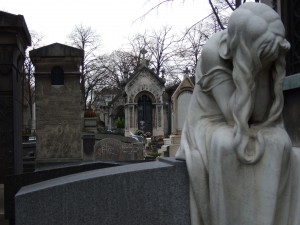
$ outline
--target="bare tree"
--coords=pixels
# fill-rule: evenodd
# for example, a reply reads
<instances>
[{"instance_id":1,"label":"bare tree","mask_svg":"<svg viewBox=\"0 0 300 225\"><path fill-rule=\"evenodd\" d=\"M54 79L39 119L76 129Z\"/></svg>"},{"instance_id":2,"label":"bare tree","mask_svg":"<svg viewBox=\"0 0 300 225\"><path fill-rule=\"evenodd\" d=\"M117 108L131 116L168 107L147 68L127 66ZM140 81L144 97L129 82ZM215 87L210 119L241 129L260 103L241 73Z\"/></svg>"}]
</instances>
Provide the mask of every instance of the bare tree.
<instances>
[{"instance_id":1,"label":"bare tree","mask_svg":"<svg viewBox=\"0 0 300 225\"><path fill-rule=\"evenodd\" d=\"M87 102L90 95L91 96L93 89L97 84L96 83L100 81L99 77L105 73L104 71L100 69L99 63L99 59L97 56L97 51L100 46L100 37L91 27L87 27L82 25L77 25L68 37L70 41L72 46L76 47L84 51L84 56L81 63L81 70L80 85L81 89L83 110L86 110L87 106Z\"/></svg>"},{"instance_id":2,"label":"bare tree","mask_svg":"<svg viewBox=\"0 0 300 225\"><path fill-rule=\"evenodd\" d=\"M128 52L130 52L134 60L133 62L136 67L141 64L142 54L143 53L141 53L143 49L146 49L149 43L147 32L142 33L144 34L136 34L132 37L129 37L128 39L129 43L129 47Z\"/></svg>"},{"instance_id":3,"label":"bare tree","mask_svg":"<svg viewBox=\"0 0 300 225\"><path fill-rule=\"evenodd\" d=\"M177 50L175 59L174 60L179 71L182 72L185 68L189 68L191 75L195 74L196 65L200 56L201 51L203 46L213 31L211 28L214 25L207 23L204 22L206 21L203 21L197 25L192 27L191 29L187 29L184 34L182 40L180 48Z\"/></svg>"},{"instance_id":4,"label":"bare tree","mask_svg":"<svg viewBox=\"0 0 300 225\"><path fill-rule=\"evenodd\" d=\"M251 1L259 2L259 0L207 0L210 6L212 11L212 15L214 15L214 19L219 28L215 29L216 30L222 30L226 28L227 26L227 21L229 14L237 8L242 4L246 2ZM139 19L143 19L144 18L151 12L155 10L157 10L163 5L169 4L179 0L159 0L158 3L157 3L144 13ZM275 5L276 0L273 0L273 4L275 8L276 3ZM199 4L202 4L202 1L199 1ZM185 0L181 0L184 4Z\"/></svg>"},{"instance_id":5,"label":"bare tree","mask_svg":"<svg viewBox=\"0 0 300 225\"><path fill-rule=\"evenodd\" d=\"M154 69L155 72L158 76L162 71L162 75L168 80L176 79L178 78L174 70L175 66L173 62L179 42L177 37L171 32L172 28L168 26L164 26L163 28L157 31L154 29L148 39L149 41L146 49L151 57L150 64Z\"/></svg>"},{"instance_id":6,"label":"bare tree","mask_svg":"<svg viewBox=\"0 0 300 225\"><path fill-rule=\"evenodd\" d=\"M124 81L129 78L129 75L135 71L136 67L136 58L132 53L124 51L118 50L120 51L115 51L110 54L110 55L106 56L106 61L104 65L104 66L106 70L109 75L108 80L109 86L113 88L117 88L118 90L122 90L123 88L123 81Z\"/></svg>"},{"instance_id":7,"label":"bare tree","mask_svg":"<svg viewBox=\"0 0 300 225\"><path fill-rule=\"evenodd\" d=\"M221 30L225 29L227 26L228 18L230 13L236 9L242 4L246 2L253 1L253 0L212 0L208 0L209 4L211 8L216 21L218 25ZM255 1L255 2L259 2L259 0L254 0Z\"/></svg>"}]
</instances>

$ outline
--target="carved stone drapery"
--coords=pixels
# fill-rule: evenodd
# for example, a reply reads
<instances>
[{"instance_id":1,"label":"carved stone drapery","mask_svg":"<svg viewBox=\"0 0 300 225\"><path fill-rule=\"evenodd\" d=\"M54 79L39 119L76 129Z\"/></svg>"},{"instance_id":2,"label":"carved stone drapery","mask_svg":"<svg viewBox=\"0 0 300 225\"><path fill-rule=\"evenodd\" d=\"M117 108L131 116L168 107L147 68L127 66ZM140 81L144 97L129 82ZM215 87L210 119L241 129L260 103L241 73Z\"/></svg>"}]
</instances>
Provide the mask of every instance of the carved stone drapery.
<instances>
[{"instance_id":1,"label":"carved stone drapery","mask_svg":"<svg viewBox=\"0 0 300 225\"><path fill-rule=\"evenodd\" d=\"M300 197L299 182L293 177L293 173L298 173L298 167L292 164L291 140L284 128L281 114L283 106L282 81L285 76L285 57L290 45L285 38L285 31L279 15L271 8L264 4L248 2L242 5L231 14L228 24L228 28L213 35L206 43L202 49L201 57L197 65L196 82L185 123L182 132L181 145L176 155L177 159L186 159L190 180L191 225L248 225L261 224L268 225L299 224ZM299 190L292 193L292 186Z\"/></svg>"}]
</instances>

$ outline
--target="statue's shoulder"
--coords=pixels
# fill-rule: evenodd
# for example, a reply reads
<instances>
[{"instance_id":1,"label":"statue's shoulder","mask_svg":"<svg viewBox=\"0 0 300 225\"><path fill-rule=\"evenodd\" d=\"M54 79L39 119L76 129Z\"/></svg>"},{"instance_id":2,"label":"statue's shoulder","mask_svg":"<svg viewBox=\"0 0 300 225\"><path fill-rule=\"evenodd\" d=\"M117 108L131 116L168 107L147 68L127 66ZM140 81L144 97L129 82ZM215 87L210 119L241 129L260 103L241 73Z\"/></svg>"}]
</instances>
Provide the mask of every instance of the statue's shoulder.
<instances>
[{"instance_id":1,"label":"statue's shoulder","mask_svg":"<svg viewBox=\"0 0 300 225\"><path fill-rule=\"evenodd\" d=\"M214 51L218 52L220 42L221 38L227 31L228 30L224 30L220 31L212 35L207 41L203 47L202 52L203 54L203 51L208 53L212 51Z\"/></svg>"},{"instance_id":2,"label":"statue's shoulder","mask_svg":"<svg viewBox=\"0 0 300 225\"><path fill-rule=\"evenodd\" d=\"M227 31L223 30L211 36L204 46L201 53L201 66L200 64L202 74L205 75L217 68L219 69L221 68L228 69L231 67L228 63L228 62L221 58L219 52L220 45L220 41L222 37Z\"/></svg>"}]
</instances>

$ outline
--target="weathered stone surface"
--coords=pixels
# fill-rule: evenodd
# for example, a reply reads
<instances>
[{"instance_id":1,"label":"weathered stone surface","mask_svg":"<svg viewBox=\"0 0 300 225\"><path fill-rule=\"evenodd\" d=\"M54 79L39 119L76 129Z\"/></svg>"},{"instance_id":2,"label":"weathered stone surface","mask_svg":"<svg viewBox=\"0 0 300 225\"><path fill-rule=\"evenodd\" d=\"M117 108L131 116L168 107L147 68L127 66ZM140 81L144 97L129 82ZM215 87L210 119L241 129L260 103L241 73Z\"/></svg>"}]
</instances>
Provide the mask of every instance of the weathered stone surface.
<instances>
[{"instance_id":1,"label":"weathered stone surface","mask_svg":"<svg viewBox=\"0 0 300 225\"><path fill-rule=\"evenodd\" d=\"M143 143L139 142L125 143L113 138L104 138L96 143L94 147L94 159L99 160L111 160L115 161L134 160L143 160L144 158L144 147Z\"/></svg>"},{"instance_id":2,"label":"weathered stone surface","mask_svg":"<svg viewBox=\"0 0 300 225\"><path fill-rule=\"evenodd\" d=\"M79 75L80 77L79 67L83 54L82 50L56 43L38 49L32 50L30 55L35 67L36 89L36 125L37 145L36 156L37 161L42 160L48 160L52 161L63 160L77 160L82 159L81 142L81 129L82 125L81 114L81 97L79 83ZM51 82L51 75L52 69L58 65L63 71L64 81L63 85L54 85Z\"/></svg>"},{"instance_id":3,"label":"weathered stone surface","mask_svg":"<svg viewBox=\"0 0 300 225\"><path fill-rule=\"evenodd\" d=\"M183 124L187 114L187 111L191 97L194 87L194 85L187 73L184 77L184 78L173 94L171 98L172 102L172 134L181 134Z\"/></svg>"},{"instance_id":4,"label":"weathered stone surface","mask_svg":"<svg viewBox=\"0 0 300 225\"><path fill-rule=\"evenodd\" d=\"M33 225L48 224L63 225L67 224L78 225L89 225L93 224L114 225L190 225L189 206L189 193L188 178L185 163L171 159L162 159L162 161L135 164L91 171L67 176L47 181L24 187L20 190L16 196L16 225Z\"/></svg>"}]
</instances>

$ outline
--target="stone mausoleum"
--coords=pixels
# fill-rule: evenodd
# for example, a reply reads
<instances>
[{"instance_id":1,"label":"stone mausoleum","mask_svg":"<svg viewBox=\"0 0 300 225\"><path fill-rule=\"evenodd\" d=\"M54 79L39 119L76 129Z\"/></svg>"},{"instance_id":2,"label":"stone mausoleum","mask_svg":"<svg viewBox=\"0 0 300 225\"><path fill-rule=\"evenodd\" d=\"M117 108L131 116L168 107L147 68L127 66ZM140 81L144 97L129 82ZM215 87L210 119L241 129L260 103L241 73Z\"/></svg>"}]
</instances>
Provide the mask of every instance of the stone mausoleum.
<instances>
[{"instance_id":1,"label":"stone mausoleum","mask_svg":"<svg viewBox=\"0 0 300 225\"><path fill-rule=\"evenodd\" d=\"M166 102L164 98L165 88L164 84L165 80L159 77L151 70L147 67L146 63L143 63L138 70L127 82L125 88L125 102L124 106L125 114L125 136L129 131L133 132L137 129L151 132L155 136L163 136L166 132L165 128L166 120L166 109L165 104Z\"/></svg>"},{"instance_id":2,"label":"stone mausoleum","mask_svg":"<svg viewBox=\"0 0 300 225\"><path fill-rule=\"evenodd\" d=\"M170 136L172 144L176 144L173 149L175 153L179 144L181 132L194 86L194 77L190 77L188 69L184 72L184 77L181 83L175 85L167 88L163 76L156 75L148 66L145 59L134 73L124 82L124 92L118 92L112 89L104 89L98 94L102 96L94 104L97 113L108 129L112 129L116 126L115 121L119 118L125 118L125 135L128 136L138 130L149 131L155 137L165 137Z\"/></svg>"},{"instance_id":3,"label":"stone mausoleum","mask_svg":"<svg viewBox=\"0 0 300 225\"><path fill-rule=\"evenodd\" d=\"M69 161L82 159L81 142L81 109L80 78L80 72L79 68L84 53L80 49L57 43L56 43L30 51L30 57L35 67L36 93L36 139L37 144L36 149L36 162L51 161Z\"/></svg>"},{"instance_id":4,"label":"stone mausoleum","mask_svg":"<svg viewBox=\"0 0 300 225\"><path fill-rule=\"evenodd\" d=\"M146 132L150 132L154 136L164 136L168 131L168 123L167 119L168 109L168 96L165 90L165 79L154 73L148 66L146 60L143 61L136 71L126 81L124 92L118 95L110 102L108 110L109 117L108 124L109 128L114 127L114 121L119 117L125 117L125 136L128 136L138 130L142 130Z\"/></svg>"}]
</instances>

